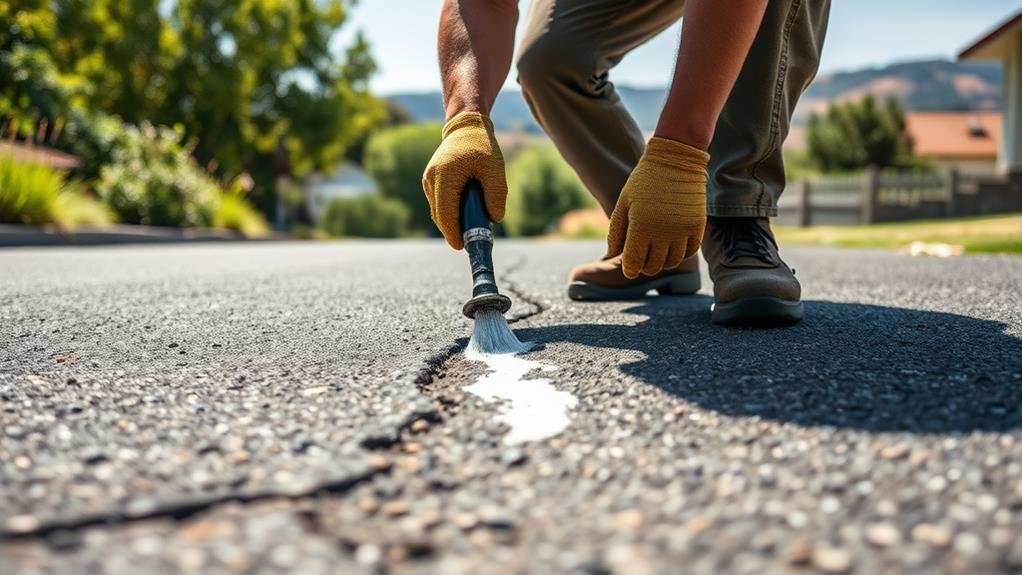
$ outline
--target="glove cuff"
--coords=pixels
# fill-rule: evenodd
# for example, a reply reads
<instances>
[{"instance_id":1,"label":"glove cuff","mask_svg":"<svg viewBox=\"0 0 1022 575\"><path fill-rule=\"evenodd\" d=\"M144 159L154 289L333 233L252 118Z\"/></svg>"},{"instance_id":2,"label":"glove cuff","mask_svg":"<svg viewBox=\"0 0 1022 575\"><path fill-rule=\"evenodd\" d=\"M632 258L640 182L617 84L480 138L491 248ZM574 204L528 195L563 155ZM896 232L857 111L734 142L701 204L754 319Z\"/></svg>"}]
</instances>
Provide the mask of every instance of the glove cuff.
<instances>
[{"instance_id":1,"label":"glove cuff","mask_svg":"<svg viewBox=\"0 0 1022 575\"><path fill-rule=\"evenodd\" d=\"M657 163L685 170L705 172L710 158L707 152L680 142L664 138L654 136L649 141L643 154L644 157Z\"/></svg>"},{"instance_id":2,"label":"glove cuff","mask_svg":"<svg viewBox=\"0 0 1022 575\"><path fill-rule=\"evenodd\" d=\"M450 120L443 126L442 137L445 138L456 130L464 128L479 128L485 130L488 135L492 136L494 133L494 128L490 118L478 112L462 112Z\"/></svg>"}]
</instances>

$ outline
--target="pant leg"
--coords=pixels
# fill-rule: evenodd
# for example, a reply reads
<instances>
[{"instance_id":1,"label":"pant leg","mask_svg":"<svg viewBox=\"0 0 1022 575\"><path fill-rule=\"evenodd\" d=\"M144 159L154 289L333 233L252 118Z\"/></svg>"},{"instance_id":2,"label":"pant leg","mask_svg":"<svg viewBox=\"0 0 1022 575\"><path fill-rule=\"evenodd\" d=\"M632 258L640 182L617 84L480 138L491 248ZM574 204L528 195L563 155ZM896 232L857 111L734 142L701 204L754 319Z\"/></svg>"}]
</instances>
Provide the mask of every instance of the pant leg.
<instances>
[{"instance_id":1,"label":"pant leg","mask_svg":"<svg viewBox=\"0 0 1022 575\"><path fill-rule=\"evenodd\" d=\"M644 150L644 138L637 124L625 108L608 77L610 71L626 53L661 32L681 17L684 0L534 0L527 18L526 30L519 49L518 78L525 98L534 116L607 214L612 212L620 191ZM669 80L670 70L664 69L664 80Z\"/></svg>"},{"instance_id":2,"label":"pant leg","mask_svg":"<svg viewBox=\"0 0 1022 575\"><path fill-rule=\"evenodd\" d=\"M734 87L718 120L714 137L709 150L708 213L712 216L776 216L778 199L786 184L781 146L788 132L792 114L799 98L816 74L827 27L831 0L770 0L764 19Z\"/></svg>"}]
</instances>

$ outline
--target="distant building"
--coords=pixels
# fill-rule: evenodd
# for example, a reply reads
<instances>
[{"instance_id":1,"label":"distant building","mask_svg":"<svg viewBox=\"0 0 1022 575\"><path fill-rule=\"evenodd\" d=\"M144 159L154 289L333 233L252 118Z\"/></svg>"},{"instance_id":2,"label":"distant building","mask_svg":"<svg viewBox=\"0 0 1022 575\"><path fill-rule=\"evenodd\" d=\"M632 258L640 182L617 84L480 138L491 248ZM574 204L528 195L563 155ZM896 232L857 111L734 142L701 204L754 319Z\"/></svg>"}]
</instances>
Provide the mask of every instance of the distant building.
<instances>
[{"instance_id":1,"label":"distant building","mask_svg":"<svg viewBox=\"0 0 1022 575\"><path fill-rule=\"evenodd\" d=\"M0 156L11 156L16 162L23 163L41 164L53 168L61 170L71 170L80 167L80 161L76 156L43 146L28 144L23 142L7 141L0 141Z\"/></svg>"},{"instance_id":2,"label":"distant building","mask_svg":"<svg viewBox=\"0 0 1022 575\"><path fill-rule=\"evenodd\" d=\"M1004 86L1003 142L999 149L997 166L1002 171L1022 174L1022 11L1019 11L982 37L963 50L959 55L959 59L969 61L996 61L1002 63L1004 70L1003 80Z\"/></svg>"},{"instance_id":3,"label":"distant building","mask_svg":"<svg viewBox=\"0 0 1022 575\"><path fill-rule=\"evenodd\" d=\"M976 111L970 112L948 111L913 111L905 114L907 132L914 142L913 152L917 155L931 159L942 169L956 168L964 172L979 173L993 173L997 166L998 150L1002 137L1002 116L1001 112Z\"/></svg>"},{"instance_id":4,"label":"distant building","mask_svg":"<svg viewBox=\"0 0 1022 575\"><path fill-rule=\"evenodd\" d=\"M310 175L304 182L303 189L306 208L311 218L315 221L319 219L333 200L337 199L357 197L374 193L376 189L376 183L360 167L350 162L345 162L336 168L332 175L317 173Z\"/></svg>"}]
</instances>

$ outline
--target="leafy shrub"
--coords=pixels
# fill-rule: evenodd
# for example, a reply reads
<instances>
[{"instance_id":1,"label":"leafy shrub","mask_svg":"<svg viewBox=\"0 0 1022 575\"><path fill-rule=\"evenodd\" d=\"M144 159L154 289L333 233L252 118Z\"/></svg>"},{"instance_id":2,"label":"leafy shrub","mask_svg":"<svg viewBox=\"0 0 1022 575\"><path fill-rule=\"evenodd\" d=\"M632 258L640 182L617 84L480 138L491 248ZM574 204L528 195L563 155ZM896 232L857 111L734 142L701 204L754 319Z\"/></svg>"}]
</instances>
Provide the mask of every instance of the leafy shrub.
<instances>
[{"instance_id":1,"label":"leafy shrub","mask_svg":"<svg viewBox=\"0 0 1022 575\"><path fill-rule=\"evenodd\" d=\"M103 167L96 188L100 195L123 222L135 224L182 227L205 226L211 225L220 200L221 191L217 183L199 167L181 142L182 134L167 127L155 127L146 124L139 128L125 125L122 144L113 153L114 163Z\"/></svg>"},{"instance_id":2,"label":"leafy shrub","mask_svg":"<svg viewBox=\"0 0 1022 575\"><path fill-rule=\"evenodd\" d=\"M63 191L57 198L54 208L54 223L63 228L70 229L83 225L102 227L111 225L115 220L115 216L107 206L98 200L79 191L74 185Z\"/></svg>"},{"instance_id":3,"label":"leafy shrub","mask_svg":"<svg viewBox=\"0 0 1022 575\"><path fill-rule=\"evenodd\" d=\"M241 197L231 194L224 194L213 216L213 227L234 230L246 237L261 237L267 235L269 227L263 216Z\"/></svg>"},{"instance_id":4,"label":"leafy shrub","mask_svg":"<svg viewBox=\"0 0 1022 575\"><path fill-rule=\"evenodd\" d=\"M411 124L380 130L369 139L364 156L364 168L377 183L379 191L383 196L401 201L411 212L411 227L416 230L433 231L429 207L422 189L422 179L423 173L432 155L440 143L442 127L436 124Z\"/></svg>"},{"instance_id":5,"label":"leafy shrub","mask_svg":"<svg viewBox=\"0 0 1022 575\"><path fill-rule=\"evenodd\" d=\"M251 177L246 173L234 179L220 197L220 201L213 215L213 227L236 231L249 238L266 236L269 231L269 226L262 214L257 211L245 198L255 185Z\"/></svg>"},{"instance_id":6,"label":"leafy shrub","mask_svg":"<svg viewBox=\"0 0 1022 575\"><path fill-rule=\"evenodd\" d=\"M562 215L572 210L594 206L595 202L575 173L552 146L542 146L525 149L512 159L509 166L508 175L510 191L504 227L509 235L520 236L538 235L549 231Z\"/></svg>"},{"instance_id":7,"label":"leafy shrub","mask_svg":"<svg viewBox=\"0 0 1022 575\"><path fill-rule=\"evenodd\" d=\"M25 223L34 224L51 223L53 219L53 207L64 185L63 177L60 173L42 165L17 163L9 156L0 156L0 221L7 223Z\"/></svg>"},{"instance_id":8,"label":"leafy shrub","mask_svg":"<svg viewBox=\"0 0 1022 575\"><path fill-rule=\"evenodd\" d=\"M102 204L82 193L76 184L65 182L62 172L43 165L17 162L9 156L0 156L0 222L6 223L41 224L56 224L65 228L72 228L76 225L107 225L112 222L113 216Z\"/></svg>"},{"instance_id":9,"label":"leafy shrub","mask_svg":"<svg viewBox=\"0 0 1022 575\"><path fill-rule=\"evenodd\" d=\"M373 194L351 198L335 199L327 208L322 219L321 226L329 235L341 237L346 236L381 238L398 237L407 234L410 215L409 209L401 201Z\"/></svg>"}]
</instances>

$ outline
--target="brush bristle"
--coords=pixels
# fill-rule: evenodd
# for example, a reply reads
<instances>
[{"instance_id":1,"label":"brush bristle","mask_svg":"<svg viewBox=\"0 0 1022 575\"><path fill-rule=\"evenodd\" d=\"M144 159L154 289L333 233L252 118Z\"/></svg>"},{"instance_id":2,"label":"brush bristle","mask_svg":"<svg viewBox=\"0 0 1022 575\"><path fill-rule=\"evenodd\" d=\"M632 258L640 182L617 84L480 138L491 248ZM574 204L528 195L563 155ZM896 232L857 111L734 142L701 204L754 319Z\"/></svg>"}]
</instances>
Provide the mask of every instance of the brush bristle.
<instances>
[{"instance_id":1,"label":"brush bristle","mask_svg":"<svg viewBox=\"0 0 1022 575\"><path fill-rule=\"evenodd\" d=\"M489 354L509 354L524 353L533 348L532 344L521 342L510 328L502 313L493 309L481 309L475 314L473 334L468 345L468 355Z\"/></svg>"}]
</instances>

